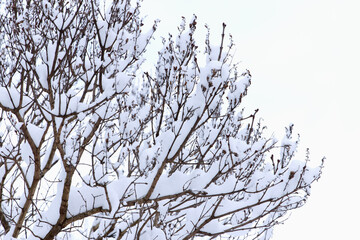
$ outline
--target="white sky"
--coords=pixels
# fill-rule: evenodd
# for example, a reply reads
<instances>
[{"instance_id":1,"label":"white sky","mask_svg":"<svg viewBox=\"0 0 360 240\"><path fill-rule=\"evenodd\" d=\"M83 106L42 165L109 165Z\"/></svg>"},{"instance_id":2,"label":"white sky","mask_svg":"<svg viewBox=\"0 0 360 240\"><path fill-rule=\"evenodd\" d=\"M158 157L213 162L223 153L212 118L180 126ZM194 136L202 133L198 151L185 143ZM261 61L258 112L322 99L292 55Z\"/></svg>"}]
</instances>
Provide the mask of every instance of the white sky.
<instances>
[{"instance_id":1,"label":"white sky","mask_svg":"<svg viewBox=\"0 0 360 240\"><path fill-rule=\"evenodd\" d=\"M157 36L165 36L171 31L174 35L183 15L189 20L194 12L198 17L199 40L203 41L205 32L203 25L207 22L212 30L212 39L220 39L222 21L227 24L227 32L233 35L237 48L237 60L243 62L252 73L252 83L245 103L249 112L256 108L260 109L259 116L263 117L269 130L279 136L283 133L284 127L289 123L295 123L295 130L301 134L301 147L298 155L302 157L306 147L310 148L312 159L316 163L325 155L327 159L323 175L319 182L314 184L310 198L306 206L293 212L291 218L282 226L275 228L274 240L286 240L353 239L358 236L358 218L360 214L359 194L360 146L360 93L360 16L360 1L352 0L226 0L144 0L142 12L148 15L148 19L162 19ZM158 37L151 50L159 49L161 41Z\"/></svg>"}]
</instances>

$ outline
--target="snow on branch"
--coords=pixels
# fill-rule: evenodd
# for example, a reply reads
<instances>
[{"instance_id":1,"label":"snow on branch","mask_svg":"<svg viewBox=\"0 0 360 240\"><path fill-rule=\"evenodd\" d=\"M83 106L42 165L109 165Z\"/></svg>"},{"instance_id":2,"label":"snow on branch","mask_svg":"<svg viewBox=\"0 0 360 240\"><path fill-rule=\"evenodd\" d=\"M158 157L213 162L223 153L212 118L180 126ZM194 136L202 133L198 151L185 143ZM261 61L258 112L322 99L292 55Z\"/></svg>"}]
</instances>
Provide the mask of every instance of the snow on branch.
<instances>
[{"instance_id":1,"label":"snow on branch","mask_svg":"<svg viewBox=\"0 0 360 240\"><path fill-rule=\"evenodd\" d=\"M194 37L197 26L196 15L188 22L184 17L176 35L163 39L163 48L159 51L154 74L143 69L144 54L152 38L158 22L146 31L140 13L140 4L127 0L111 1L9 1L1 3L0 32L0 239L52 239L56 238L97 239L191 239L197 237L228 237L270 239L273 226L284 220L288 211L302 206L310 193L311 184L320 178L322 165L312 169L308 164L309 158L304 161L295 160L298 139L293 139L293 125L289 126L281 143L272 137L267 137L256 111L248 116L244 115L242 100L251 84L251 72L233 63L234 40L227 38L224 24L219 47L210 44L210 34L206 36L205 52L201 51ZM204 64L198 60L204 53Z\"/></svg>"}]
</instances>

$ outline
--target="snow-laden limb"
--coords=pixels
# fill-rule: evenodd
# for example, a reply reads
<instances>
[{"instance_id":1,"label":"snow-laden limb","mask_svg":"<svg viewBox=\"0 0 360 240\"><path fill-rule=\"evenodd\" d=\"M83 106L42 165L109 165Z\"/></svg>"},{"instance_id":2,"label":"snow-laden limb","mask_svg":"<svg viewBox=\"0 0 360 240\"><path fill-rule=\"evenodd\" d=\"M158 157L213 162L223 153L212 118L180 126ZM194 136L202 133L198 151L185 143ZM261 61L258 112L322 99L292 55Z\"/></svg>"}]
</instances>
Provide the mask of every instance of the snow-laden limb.
<instances>
[{"instance_id":1,"label":"snow-laden limb","mask_svg":"<svg viewBox=\"0 0 360 240\"><path fill-rule=\"evenodd\" d=\"M201 53L195 40L196 20L195 15L188 24L184 18L176 37L171 35L163 41L163 48L159 53L155 74L139 71L147 47L156 28L157 22L148 30L143 29L139 13L140 3L133 4L127 0L109 2L105 1L44 1L8 2L0 19L0 74L0 202L0 239L46 239L63 238L86 239L191 239L198 237L227 237L269 239L273 227L284 219L288 211L302 206L310 193L310 185L319 178L322 165L311 169L307 162L294 159L299 138L293 139L293 124L288 127L281 143L264 134L264 128L257 121L258 109L248 116L244 115L242 101L251 83L251 73L232 63L233 41L226 42L224 23L220 46L211 45L209 33L206 38L204 64L197 60Z\"/></svg>"}]
</instances>

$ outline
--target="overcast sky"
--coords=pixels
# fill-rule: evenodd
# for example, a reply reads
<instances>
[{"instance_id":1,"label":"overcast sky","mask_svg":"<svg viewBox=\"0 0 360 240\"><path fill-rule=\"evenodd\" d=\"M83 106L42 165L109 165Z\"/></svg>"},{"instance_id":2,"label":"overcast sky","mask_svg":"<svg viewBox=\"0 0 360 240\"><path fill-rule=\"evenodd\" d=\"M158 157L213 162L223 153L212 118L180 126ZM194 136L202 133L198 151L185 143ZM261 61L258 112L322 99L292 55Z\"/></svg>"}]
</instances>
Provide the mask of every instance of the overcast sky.
<instances>
[{"instance_id":1,"label":"overcast sky","mask_svg":"<svg viewBox=\"0 0 360 240\"><path fill-rule=\"evenodd\" d=\"M205 30L202 26L207 22L212 30L212 37L214 41L220 40L222 21L227 24L226 32L232 34L237 45L236 60L240 61L251 71L253 83L245 100L248 112L260 108L259 116L263 117L270 132L280 137L284 131L284 127L290 123L295 123L295 130L301 134L301 147L298 155L300 159L304 154L305 148L309 147L313 163L318 163L324 155L327 159L322 178L312 187L312 193L306 206L293 212L289 220L282 226L276 227L273 240L286 240L353 239L358 236L358 217L360 213L359 195L360 147L360 93L360 1L354 0L224 0L144 0L142 12L148 15L148 19L161 19L157 36L166 36L168 32L176 33L176 29L183 15L189 20L194 12L198 17L199 41L203 41ZM152 49L160 48L160 42L158 38Z\"/></svg>"}]
</instances>

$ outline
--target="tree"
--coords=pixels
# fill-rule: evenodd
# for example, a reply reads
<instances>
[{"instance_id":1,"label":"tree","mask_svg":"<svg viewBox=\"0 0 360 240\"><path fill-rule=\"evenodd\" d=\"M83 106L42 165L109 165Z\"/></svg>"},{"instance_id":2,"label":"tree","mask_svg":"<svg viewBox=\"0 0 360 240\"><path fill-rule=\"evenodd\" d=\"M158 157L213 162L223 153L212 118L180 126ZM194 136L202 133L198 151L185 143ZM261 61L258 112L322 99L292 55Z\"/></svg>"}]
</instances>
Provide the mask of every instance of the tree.
<instances>
[{"instance_id":1,"label":"tree","mask_svg":"<svg viewBox=\"0 0 360 240\"><path fill-rule=\"evenodd\" d=\"M308 166L308 158L304 161L293 160L299 140L292 137L293 125L287 126L284 138L280 143L272 137L265 137L263 125L256 118L257 111L245 117L241 102L251 82L250 71L240 71L237 65L232 63L233 40L225 47L224 24L221 46L211 46L208 33L205 48L206 63L198 64L199 49L193 37L196 27L196 16L187 25L184 18L177 36L163 40L164 47L159 53L155 74L140 70L145 51L157 26L157 22L146 32L139 12L140 4L131 5L130 0L113 1L107 4L101 1L10 1L1 4L0 33L0 206L0 238L53 239L193 239L197 237L224 237L234 239L269 239L273 226L281 222L288 211L300 207L305 203L312 183L320 177L322 165L314 169Z\"/></svg>"}]
</instances>

